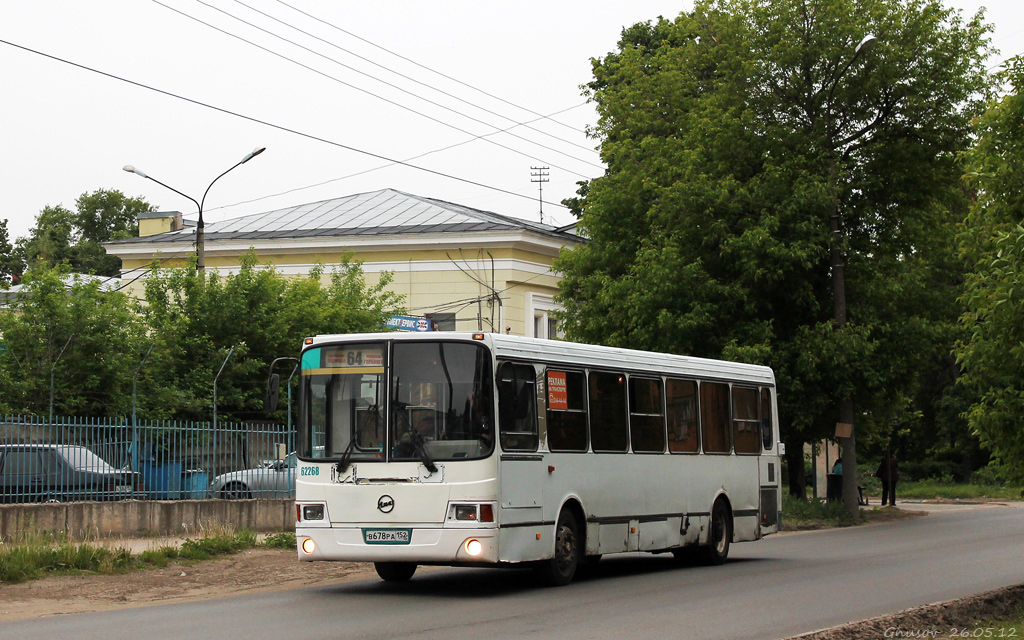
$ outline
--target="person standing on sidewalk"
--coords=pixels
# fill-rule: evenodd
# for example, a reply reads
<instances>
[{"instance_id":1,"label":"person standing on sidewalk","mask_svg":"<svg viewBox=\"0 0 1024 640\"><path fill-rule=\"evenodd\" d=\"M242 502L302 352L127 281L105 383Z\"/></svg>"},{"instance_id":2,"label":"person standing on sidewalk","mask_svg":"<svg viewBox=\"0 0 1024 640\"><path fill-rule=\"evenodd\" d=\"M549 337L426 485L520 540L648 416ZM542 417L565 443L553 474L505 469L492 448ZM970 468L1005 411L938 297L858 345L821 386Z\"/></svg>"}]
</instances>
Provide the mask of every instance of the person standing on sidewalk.
<instances>
[{"instance_id":1,"label":"person standing on sidewalk","mask_svg":"<svg viewBox=\"0 0 1024 640\"><path fill-rule=\"evenodd\" d=\"M896 484L899 478L898 467L898 462L894 456L889 456L882 459L875 474L881 481L882 485L882 493L881 502L882 506L888 505L895 506L895 494Z\"/></svg>"}]
</instances>

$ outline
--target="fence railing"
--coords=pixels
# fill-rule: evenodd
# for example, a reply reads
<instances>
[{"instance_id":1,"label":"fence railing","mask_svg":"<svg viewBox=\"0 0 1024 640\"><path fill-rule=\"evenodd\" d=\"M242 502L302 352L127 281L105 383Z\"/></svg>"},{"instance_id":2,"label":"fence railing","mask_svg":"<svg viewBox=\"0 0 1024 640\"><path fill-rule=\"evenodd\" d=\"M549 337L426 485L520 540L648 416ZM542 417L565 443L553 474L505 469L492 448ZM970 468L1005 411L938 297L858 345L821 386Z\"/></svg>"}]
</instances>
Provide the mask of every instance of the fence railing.
<instances>
[{"instance_id":1,"label":"fence railing","mask_svg":"<svg viewBox=\"0 0 1024 640\"><path fill-rule=\"evenodd\" d=\"M0 416L0 502L19 502L136 499L269 498L294 498L296 461L294 433L285 425L261 423L221 423L215 428L208 422L140 421L134 426L128 418L107 419L63 417L49 419L29 416Z\"/></svg>"}]
</instances>

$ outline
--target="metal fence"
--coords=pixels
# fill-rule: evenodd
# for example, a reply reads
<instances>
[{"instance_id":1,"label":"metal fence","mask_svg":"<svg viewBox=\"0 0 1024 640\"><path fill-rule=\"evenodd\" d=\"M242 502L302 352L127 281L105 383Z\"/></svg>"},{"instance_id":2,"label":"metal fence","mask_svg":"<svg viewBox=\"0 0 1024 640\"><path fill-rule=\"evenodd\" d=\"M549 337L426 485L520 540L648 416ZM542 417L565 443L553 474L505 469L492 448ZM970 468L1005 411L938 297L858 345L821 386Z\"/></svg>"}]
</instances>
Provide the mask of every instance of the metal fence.
<instances>
[{"instance_id":1,"label":"metal fence","mask_svg":"<svg viewBox=\"0 0 1024 640\"><path fill-rule=\"evenodd\" d=\"M286 425L261 423L219 423L215 429L209 422L141 421L134 425L127 418L104 419L65 417L49 419L26 416L0 416L0 502L144 499L167 500L217 498L294 498L296 464L294 432Z\"/></svg>"}]
</instances>

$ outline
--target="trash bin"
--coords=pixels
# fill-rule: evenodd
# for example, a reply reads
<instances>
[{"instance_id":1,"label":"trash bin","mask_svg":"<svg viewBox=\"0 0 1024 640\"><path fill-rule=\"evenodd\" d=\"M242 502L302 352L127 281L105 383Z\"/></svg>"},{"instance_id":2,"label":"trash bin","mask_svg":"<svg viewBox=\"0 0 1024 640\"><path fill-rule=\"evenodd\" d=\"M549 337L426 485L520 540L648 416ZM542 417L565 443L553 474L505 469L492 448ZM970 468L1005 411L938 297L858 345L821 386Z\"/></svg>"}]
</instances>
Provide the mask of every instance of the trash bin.
<instances>
[{"instance_id":1,"label":"trash bin","mask_svg":"<svg viewBox=\"0 0 1024 640\"><path fill-rule=\"evenodd\" d=\"M170 462L156 463L152 461L142 461L140 465L140 469L148 495L152 499L178 499L180 495L182 472L182 462Z\"/></svg>"},{"instance_id":2,"label":"trash bin","mask_svg":"<svg viewBox=\"0 0 1024 640\"><path fill-rule=\"evenodd\" d=\"M181 498L186 499L202 499L207 497L210 479L210 473L201 469L191 469L182 472L181 483Z\"/></svg>"},{"instance_id":3,"label":"trash bin","mask_svg":"<svg viewBox=\"0 0 1024 640\"><path fill-rule=\"evenodd\" d=\"M838 501L842 501L842 474L836 474L830 473L826 475L826 497L828 502Z\"/></svg>"}]
</instances>

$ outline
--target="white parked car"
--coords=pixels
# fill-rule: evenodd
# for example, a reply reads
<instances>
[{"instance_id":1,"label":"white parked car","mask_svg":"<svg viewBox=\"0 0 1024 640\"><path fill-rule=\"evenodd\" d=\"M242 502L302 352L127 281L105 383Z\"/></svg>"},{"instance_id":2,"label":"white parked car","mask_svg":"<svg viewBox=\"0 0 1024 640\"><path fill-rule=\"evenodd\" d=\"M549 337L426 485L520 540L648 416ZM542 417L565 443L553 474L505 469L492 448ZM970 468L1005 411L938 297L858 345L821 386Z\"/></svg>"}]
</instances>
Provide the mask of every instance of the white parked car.
<instances>
[{"instance_id":1,"label":"white parked car","mask_svg":"<svg viewBox=\"0 0 1024 640\"><path fill-rule=\"evenodd\" d=\"M296 452L291 452L283 460L273 461L255 468L234 471L216 476L210 486L209 491L210 497L225 499L241 499L264 498L269 499L294 498L297 461Z\"/></svg>"}]
</instances>

